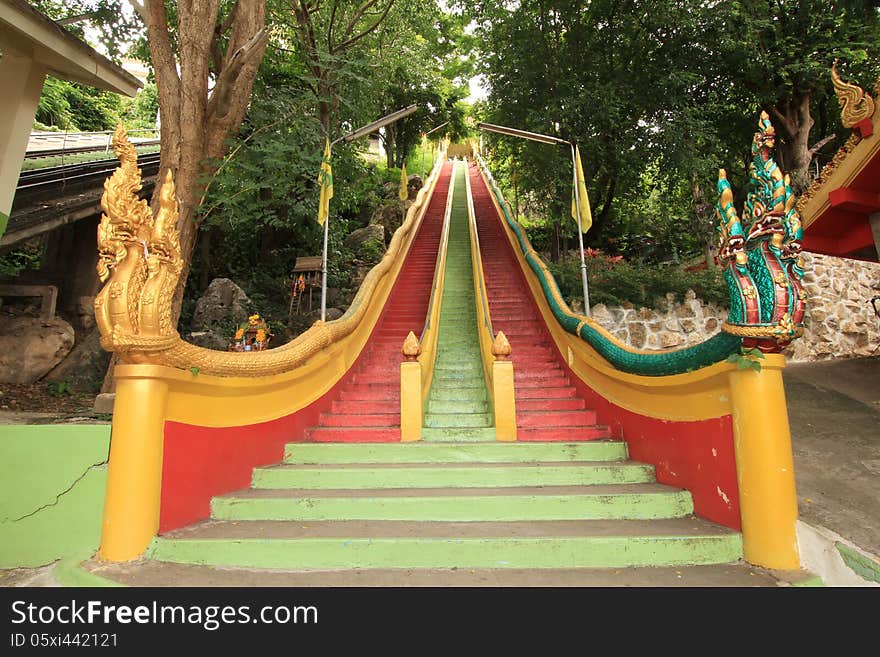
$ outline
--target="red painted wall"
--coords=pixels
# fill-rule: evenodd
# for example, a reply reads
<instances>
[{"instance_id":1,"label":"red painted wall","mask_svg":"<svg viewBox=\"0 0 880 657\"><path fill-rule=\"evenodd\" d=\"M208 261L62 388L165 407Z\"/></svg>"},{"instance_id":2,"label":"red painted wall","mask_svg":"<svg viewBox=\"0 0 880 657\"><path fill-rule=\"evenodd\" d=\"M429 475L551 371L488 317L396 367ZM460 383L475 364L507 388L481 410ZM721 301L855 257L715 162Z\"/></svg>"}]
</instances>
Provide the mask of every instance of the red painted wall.
<instances>
[{"instance_id":1,"label":"red painted wall","mask_svg":"<svg viewBox=\"0 0 880 657\"><path fill-rule=\"evenodd\" d=\"M211 497L250 487L253 467L277 463L283 460L285 444L292 442L303 442L306 428L317 424L320 413L328 410L339 389L353 375L353 366L340 381L319 399L296 413L264 423L235 427L210 428L169 421L165 423L160 521L159 533L167 532L210 517Z\"/></svg>"},{"instance_id":2,"label":"red painted wall","mask_svg":"<svg viewBox=\"0 0 880 657\"><path fill-rule=\"evenodd\" d=\"M599 423L608 425L615 435L626 441L631 460L649 463L655 466L657 481L691 491L696 514L705 518L737 530L741 529L738 488L734 452L731 416L692 422L679 422L660 420L625 410L603 398L571 373L572 381L591 407L596 408Z\"/></svg>"}]
</instances>

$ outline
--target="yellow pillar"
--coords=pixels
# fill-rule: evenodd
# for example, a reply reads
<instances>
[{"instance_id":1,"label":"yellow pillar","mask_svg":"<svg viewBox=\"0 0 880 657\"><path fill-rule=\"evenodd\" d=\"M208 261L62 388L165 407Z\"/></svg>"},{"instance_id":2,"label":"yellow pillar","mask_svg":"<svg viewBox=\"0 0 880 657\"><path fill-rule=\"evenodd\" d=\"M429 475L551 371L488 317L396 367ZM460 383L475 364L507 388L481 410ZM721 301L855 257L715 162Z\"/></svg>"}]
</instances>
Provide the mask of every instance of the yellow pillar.
<instances>
[{"instance_id":1,"label":"yellow pillar","mask_svg":"<svg viewBox=\"0 0 880 657\"><path fill-rule=\"evenodd\" d=\"M403 361L401 365L401 387L400 391L401 405L401 440L404 442L417 441L421 439L422 417L421 381L421 364L417 361Z\"/></svg>"},{"instance_id":2,"label":"yellow pillar","mask_svg":"<svg viewBox=\"0 0 880 657\"><path fill-rule=\"evenodd\" d=\"M133 376L129 378L119 373L121 366L117 371L108 474L99 558L110 561L128 561L140 557L158 532L161 490L165 409L168 392L168 383L154 378Z\"/></svg>"},{"instance_id":3,"label":"yellow pillar","mask_svg":"<svg viewBox=\"0 0 880 657\"><path fill-rule=\"evenodd\" d=\"M516 441L517 435L515 401L513 362L506 360L495 360L493 364L493 393L496 436L497 441Z\"/></svg>"},{"instance_id":4,"label":"yellow pillar","mask_svg":"<svg viewBox=\"0 0 880 657\"><path fill-rule=\"evenodd\" d=\"M797 502L790 432L782 373L786 358L781 355L767 355L760 372L750 369L734 371L730 376L734 442L741 511L744 557L752 564L775 569L798 569L800 565L796 534Z\"/></svg>"}]
</instances>

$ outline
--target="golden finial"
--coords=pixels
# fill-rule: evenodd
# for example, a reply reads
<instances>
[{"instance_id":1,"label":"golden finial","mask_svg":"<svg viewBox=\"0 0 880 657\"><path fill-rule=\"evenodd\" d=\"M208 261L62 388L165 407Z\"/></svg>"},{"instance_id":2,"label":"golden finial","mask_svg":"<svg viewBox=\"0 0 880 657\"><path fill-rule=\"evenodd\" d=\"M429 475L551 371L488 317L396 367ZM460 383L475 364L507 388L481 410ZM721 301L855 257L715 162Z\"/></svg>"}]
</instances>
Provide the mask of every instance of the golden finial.
<instances>
[{"instance_id":1,"label":"golden finial","mask_svg":"<svg viewBox=\"0 0 880 657\"><path fill-rule=\"evenodd\" d=\"M844 127L851 128L864 119L873 116L875 108L874 99L859 86L843 81L837 71L838 60L836 58L831 69L831 74L834 87L841 109L841 120Z\"/></svg>"},{"instance_id":2,"label":"golden finial","mask_svg":"<svg viewBox=\"0 0 880 657\"><path fill-rule=\"evenodd\" d=\"M418 339L412 331L410 331L403 344L402 352L407 361L415 361L421 353L420 345Z\"/></svg>"},{"instance_id":3,"label":"golden finial","mask_svg":"<svg viewBox=\"0 0 880 657\"><path fill-rule=\"evenodd\" d=\"M497 360L506 360L510 355L512 350L510 344L503 331L499 331L494 339L492 347L492 352L496 359Z\"/></svg>"}]
</instances>

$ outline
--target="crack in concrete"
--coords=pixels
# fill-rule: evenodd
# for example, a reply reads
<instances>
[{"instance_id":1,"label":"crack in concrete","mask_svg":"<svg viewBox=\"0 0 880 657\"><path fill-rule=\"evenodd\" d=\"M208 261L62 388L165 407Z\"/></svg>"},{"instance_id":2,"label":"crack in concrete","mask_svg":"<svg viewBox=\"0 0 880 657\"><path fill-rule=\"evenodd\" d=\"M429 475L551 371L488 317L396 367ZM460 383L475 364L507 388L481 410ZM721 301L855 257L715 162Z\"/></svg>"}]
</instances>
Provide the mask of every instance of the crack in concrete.
<instances>
[{"instance_id":1,"label":"crack in concrete","mask_svg":"<svg viewBox=\"0 0 880 657\"><path fill-rule=\"evenodd\" d=\"M0 520L0 524L16 523L33 516L47 508L55 506L60 502L62 497L69 493L73 488L93 470L107 464L107 459L93 464L87 467L84 472L75 479L67 488L56 495L55 500L39 507L33 511L21 516L17 518L4 518Z\"/></svg>"}]
</instances>

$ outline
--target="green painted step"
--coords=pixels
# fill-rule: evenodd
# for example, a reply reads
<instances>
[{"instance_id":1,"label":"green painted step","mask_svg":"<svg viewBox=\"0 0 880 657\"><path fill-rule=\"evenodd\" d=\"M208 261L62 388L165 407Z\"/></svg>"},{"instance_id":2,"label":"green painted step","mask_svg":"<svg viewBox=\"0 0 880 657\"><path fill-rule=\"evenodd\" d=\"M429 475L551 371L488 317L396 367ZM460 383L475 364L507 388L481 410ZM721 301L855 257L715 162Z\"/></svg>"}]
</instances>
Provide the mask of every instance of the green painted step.
<instances>
[{"instance_id":1,"label":"green painted step","mask_svg":"<svg viewBox=\"0 0 880 657\"><path fill-rule=\"evenodd\" d=\"M465 399L460 400L435 399L428 402L428 410L432 413L457 413L461 412L468 413L488 413L488 401L484 400Z\"/></svg>"},{"instance_id":2,"label":"green painted step","mask_svg":"<svg viewBox=\"0 0 880 657\"><path fill-rule=\"evenodd\" d=\"M294 488L311 489L437 488L444 487L506 487L648 483L654 480L654 467L644 464L573 463L556 465L504 464L495 466L443 464L439 465L355 466L342 467L320 466L282 466L254 469L252 488L273 489Z\"/></svg>"},{"instance_id":3,"label":"green painted step","mask_svg":"<svg viewBox=\"0 0 880 657\"><path fill-rule=\"evenodd\" d=\"M474 295L467 207L466 168L457 163L454 170L455 182L451 211L444 287L439 325L437 355L423 423L425 429L422 434L422 441L478 441L494 439L493 419L488 406L488 396L482 368ZM467 402L459 405L447 403L453 400Z\"/></svg>"},{"instance_id":4,"label":"green painted step","mask_svg":"<svg viewBox=\"0 0 880 657\"><path fill-rule=\"evenodd\" d=\"M341 568L572 568L687 565L721 563L739 560L742 554L741 539L738 535L691 537L578 537L523 539L502 538L452 539L315 539L281 540L245 539L229 540L193 540L155 539L148 552L148 558L163 561L233 567L307 570Z\"/></svg>"},{"instance_id":5,"label":"green painted step","mask_svg":"<svg viewBox=\"0 0 880 657\"><path fill-rule=\"evenodd\" d=\"M214 498L212 502L212 518L220 520L382 520L487 521L674 518L689 515L694 510L689 492L652 484L636 484L617 486L518 488L475 488L465 491L453 489L373 489L360 491L291 489L283 490L252 490L233 495Z\"/></svg>"},{"instance_id":6,"label":"green painted step","mask_svg":"<svg viewBox=\"0 0 880 657\"><path fill-rule=\"evenodd\" d=\"M491 426L492 422L488 412L476 413L439 413L432 411L426 415L424 423L426 427L437 428L487 428Z\"/></svg>"},{"instance_id":7,"label":"green painted step","mask_svg":"<svg viewBox=\"0 0 880 657\"><path fill-rule=\"evenodd\" d=\"M469 442L474 443L488 442L496 440L496 432L494 427L481 428L467 427L442 427L438 428L434 427L423 427L422 432L422 441L431 442L460 442L465 443Z\"/></svg>"},{"instance_id":8,"label":"green painted step","mask_svg":"<svg viewBox=\"0 0 880 657\"><path fill-rule=\"evenodd\" d=\"M289 443L285 450L285 462L305 464L384 463L507 463L593 461L621 461L627 459L627 446L623 441L588 441L571 443L500 443L494 442L463 444L399 443L352 444L340 443L333 444Z\"/></svg>"}]
</instances>

